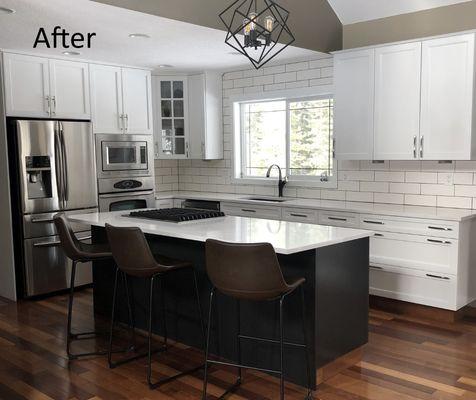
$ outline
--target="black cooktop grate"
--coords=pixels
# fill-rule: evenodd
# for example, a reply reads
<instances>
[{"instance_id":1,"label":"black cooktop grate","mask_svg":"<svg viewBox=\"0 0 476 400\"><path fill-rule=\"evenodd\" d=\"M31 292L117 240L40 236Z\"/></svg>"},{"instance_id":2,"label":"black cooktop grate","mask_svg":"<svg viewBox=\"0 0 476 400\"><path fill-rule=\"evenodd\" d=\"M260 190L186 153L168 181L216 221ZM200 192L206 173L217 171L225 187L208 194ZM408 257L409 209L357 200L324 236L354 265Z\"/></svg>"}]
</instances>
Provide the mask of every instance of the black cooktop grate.
<instances>
[{"instance_id":1,"label":"black cooktop grate","mask_svg":"<svg viewBox=\"0 0 476 400\"><path fill-rule=\"evenodd\" d=\"M223 212L219 211L202 210L194 209L169 208L167 209L156 209L150 210L134 211L130 212L129 216L131 217L151 219L156 220L174 222L183 222L190 221L213 218L222 217L226 215Z\"/></svg>"}]
</instances>

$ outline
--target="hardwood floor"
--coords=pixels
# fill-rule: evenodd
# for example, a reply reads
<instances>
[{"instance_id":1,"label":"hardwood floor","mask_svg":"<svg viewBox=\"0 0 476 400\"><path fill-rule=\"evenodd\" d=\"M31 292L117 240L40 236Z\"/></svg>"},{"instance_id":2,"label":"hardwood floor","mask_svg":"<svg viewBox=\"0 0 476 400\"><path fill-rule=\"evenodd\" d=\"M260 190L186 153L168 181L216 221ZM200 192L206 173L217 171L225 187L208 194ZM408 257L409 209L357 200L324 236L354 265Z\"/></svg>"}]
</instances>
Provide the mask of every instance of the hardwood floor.
<instances>
[{"instance_id":1,"label":"hardwood floor","mask_svg":"<svg viewBox=\"0 0 476 400\"><path fill-rule=\"evenodd\" d=\"M0 399L11 400L30 399L39 400L62 399L87 400L160 399L167 400L174 399L189 400L201 398L201 372L180 379L153 391L149 390L145 382L145 359L110 370L104 357L68 362L65 355L66 296L58 296L34 302L28 301L17 304L0 301ZM370 314L370 341L354 364L323 382L315 395L315 399L332 400L390 400L429 399L444 400L456 399L465 400L476 399L476 320L465 320L454 323L435 322L372 310ZM201 362L203 355L199 351L174 343L167 352L155 357L154 372L157 377L171 375L178 369L190 367ZM243 386L229 399L244 400L278 399L278 380L263 374L245 373ZM91 328L91 292L83 291L76 296L74 325L77 330ZM233 369L213 368L209 388L209 399L216 399L235 377ZM286 395L289 400L302 399L305 393L304 389L288 384ZM91 349L92 341L77 343L76 350Z\"/></svg>"}]
</instances>

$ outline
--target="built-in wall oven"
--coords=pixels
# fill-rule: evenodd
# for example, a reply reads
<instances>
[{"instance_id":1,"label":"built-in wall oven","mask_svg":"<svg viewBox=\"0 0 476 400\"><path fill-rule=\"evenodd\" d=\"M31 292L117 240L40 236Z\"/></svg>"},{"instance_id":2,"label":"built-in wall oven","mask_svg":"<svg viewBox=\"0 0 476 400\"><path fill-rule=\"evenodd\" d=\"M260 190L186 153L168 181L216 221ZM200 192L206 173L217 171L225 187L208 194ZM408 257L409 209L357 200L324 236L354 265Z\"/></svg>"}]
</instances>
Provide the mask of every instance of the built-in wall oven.
<instances>
[{"instance_id":1,"label":"built-in wall oven","mask_svg":"<svg viewBox=\"0 0 476 400\"><path fill-rule=\"evenodd\" d=\"M151 135L110 134L96 136L96 148L98 179L99 211L107 211L128 210L154 207L155 201L154 192L155 188L153 158L153 139Z\"/></svg>"}]
</instances>

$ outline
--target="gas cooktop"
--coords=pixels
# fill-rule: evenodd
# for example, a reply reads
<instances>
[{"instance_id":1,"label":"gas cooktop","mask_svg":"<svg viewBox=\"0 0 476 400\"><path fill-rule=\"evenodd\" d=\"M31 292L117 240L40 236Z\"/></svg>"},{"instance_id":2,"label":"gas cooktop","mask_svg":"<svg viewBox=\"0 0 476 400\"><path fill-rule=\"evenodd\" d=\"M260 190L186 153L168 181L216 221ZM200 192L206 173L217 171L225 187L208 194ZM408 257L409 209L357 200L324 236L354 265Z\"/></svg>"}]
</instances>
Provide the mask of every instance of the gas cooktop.
<instances>
[{"instance_id":1,"label":"gas cooktop","mask_svg":"<svg viewBox=\"0 0 476 400\"><path fill-rule=\"evenodd\" d=\"M167 209L159 209L136 211L130 212L129 217L142 218L162 221L177 222L175 223L190 221L221 217L226 215L220 211L216 211L193 209L169 208Z\"/></svg>"}]
</instances>

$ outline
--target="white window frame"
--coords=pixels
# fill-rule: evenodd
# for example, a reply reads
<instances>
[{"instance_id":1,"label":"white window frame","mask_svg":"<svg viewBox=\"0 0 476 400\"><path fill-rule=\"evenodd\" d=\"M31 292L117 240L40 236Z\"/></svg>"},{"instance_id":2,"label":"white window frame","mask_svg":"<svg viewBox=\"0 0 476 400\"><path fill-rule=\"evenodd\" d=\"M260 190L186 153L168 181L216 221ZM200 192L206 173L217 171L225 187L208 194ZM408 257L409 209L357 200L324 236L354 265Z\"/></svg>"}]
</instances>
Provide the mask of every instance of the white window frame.
<instances>
[{"instance_id":1,"label":"white window frame","mask_svg":"<svg viewBox=\"0 0 476 400\"><path fill-rule=\"evenodd\" d=\"M244 158L242 154L244 146L244 138L241 132L242 120L241 105L244 103L252 103L270 101L286 101L287 107L290 102L304 100L328 98L333 98L333 85L323 85L317 87L275 91L275 92L256 93L245 95L240 95L234 96L229 99L232 110L232 132L233 136L232 157L232 163L233 167L232 176L232 183L239 185L277 185L277 178L260 178L242 177ZM321 181L320 177L308 176L288 175L288 187L307 187L330 188L337 188L337 162L334 156L333 168L333 172L328 181ZM287 120L286 125L286 160L288 165L282 166L288 170L290 159L289 155L290 137L289 124ZM288 112L286 112L286 117L288 120Z\"/></svg>"}]
</instances>

